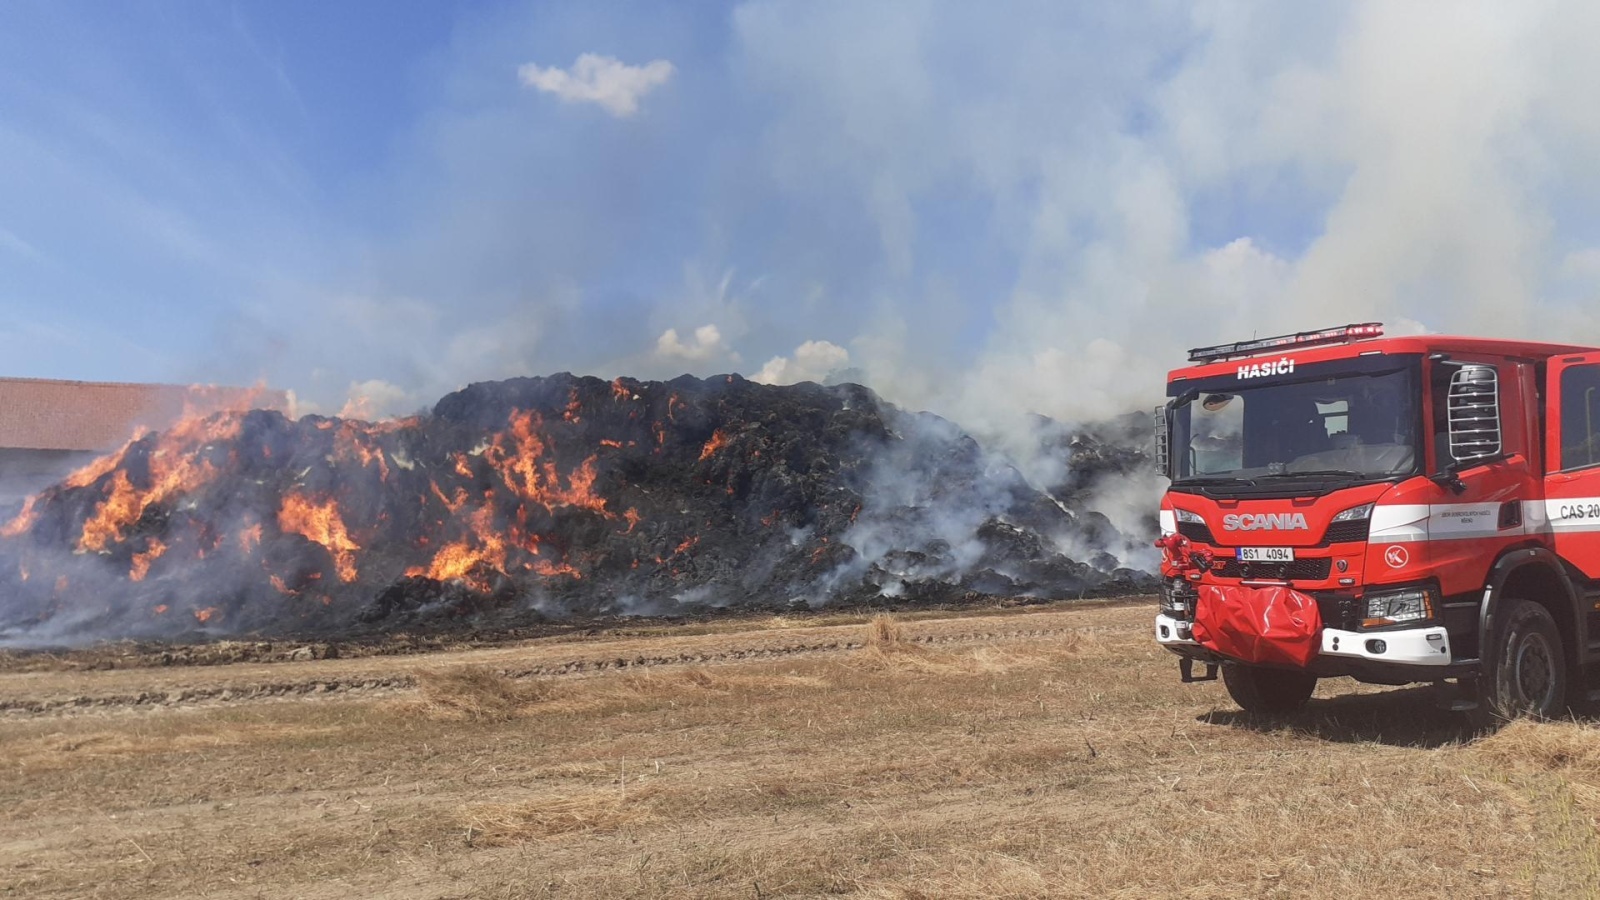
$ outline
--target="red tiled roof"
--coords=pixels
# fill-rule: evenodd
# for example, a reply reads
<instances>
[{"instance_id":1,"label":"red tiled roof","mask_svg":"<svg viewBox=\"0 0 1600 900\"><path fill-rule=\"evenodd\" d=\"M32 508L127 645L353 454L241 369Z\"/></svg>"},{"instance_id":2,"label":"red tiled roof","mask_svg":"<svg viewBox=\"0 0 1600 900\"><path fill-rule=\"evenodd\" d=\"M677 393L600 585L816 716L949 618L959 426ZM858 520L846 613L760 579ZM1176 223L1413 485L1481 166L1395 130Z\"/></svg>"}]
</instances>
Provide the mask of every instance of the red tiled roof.
<instances>
[{"instance_id":1,"label":"red tiled roof","mask_svg":"<svg viewBox=\"0 0 1600 900\"><path fill-rule=\"evenodd\" d=\"M287 395L281 391L229 387L87 382L0 377L0 448L55 450L103 451L120 447L140 427L160 429L172 424L186 413L204 414L230 408L287 408Z\"/></svg>"}]
</instances>

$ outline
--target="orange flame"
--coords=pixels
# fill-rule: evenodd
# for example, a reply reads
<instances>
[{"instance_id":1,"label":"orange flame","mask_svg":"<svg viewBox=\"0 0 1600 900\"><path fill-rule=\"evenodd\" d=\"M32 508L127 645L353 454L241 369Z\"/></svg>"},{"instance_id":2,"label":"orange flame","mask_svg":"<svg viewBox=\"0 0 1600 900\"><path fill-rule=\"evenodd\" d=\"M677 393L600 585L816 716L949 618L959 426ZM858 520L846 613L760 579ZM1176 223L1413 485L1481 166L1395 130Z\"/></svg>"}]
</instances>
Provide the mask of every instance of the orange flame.
<instances>
[{"instance_id":1,"label":"orange flame","mask_svg":"<svg viewBox=\"0 0 1600 900\"><path fill-rule=\"evenodd\" d=\"M576 387L569 390L569 401L565 409L563 419L568 422L575 424L581 422L581 405Z\"/></svg>"},{"instance_id":2,"label":"orange flame","mask_svg":"<svg viewBox=\"0 0 1600 900\"><path fill-rule=\"evenodd\" d=\"M185 418L156 438L149 455L148 488L134 488L125 469L116 469L105 498L84 524L78 547L80 551L103 552L111 541L121 541L127 527L138 521L150 506L161 503L173 496L194 490L208 483L217 473L215 467L198 453L205 445L237 437L242 421L236 416L223 415L204 418ZM108 468L99 461L78 474L85 477L93 470L110 471L126 457L131 443Z\"/></svg>"},{"instance_id":3,"label":"orange flame","mask_svg":"<svg viewBox=\"0 0 1600 900\"><path fill-rule=\"evenodd\" d=\"M619 376L611 384L611 389L615 401L624 401L628 400L633 396L631 391L623 384L622 380Z\"/></svg>"},{"instance_id":4,"label":"orange flame","mask_svg":"<svg viewBox=\"0 0 1600 900\"><path fill-rule=\"evenodd\" d=\"M326 548L334 558L338 574L342 582L350 583L356 579L358 573L354 551L361 549L351 538L340 515L336 502L331 497L320 504L296 492L284 495L278 519L279 526L286 533L297 533Z\"/></svg>"},{"instance_id":5,"label":"orange flame","mask_svg":"<svg viewBox=\"0 0 1600 900\"><path fill-rule=\"evenodd\" d=\"M195 610L193 614L197 621L201 623L206 623L219 612L218 607L209 607Z\"/></svg>"},{"instance_id":6,"label":"orange flame","mask_svg":"<svg viewBox=\"0 0 1600 900\"><path fill-rule=\"evenodd\" d=\"M462 580L481 590L487 590L489 586L475 572L484 565L504 573L507 552L505 537L494 528L492 506L486 504L471 514L467 522L476 540L464 540L448 543L441 547L428 567L413 567L407 570L406 576L423 576L438 581ZM457 499L465 501L465 492L460 492Z\"/></svg>"},{"instance_id":7,"label":"orange flame","mask_svg":"<svg viewBox=\"0 0 1600 900\"><path fill-rule=\"evenodd\" d=\"M607 447L620 449L624 446L621 441L609 439L601 439L600 444Z\"/></svg>"},{"instance_id":8,"label":"orange flame","mask_svg":"<svg viewBox=\"0 0 1600 900\"><path fill-rule=\"evenodd\" d=\"M0 536L9 538L17 536L31 529L37 519L37 513L35 506L37 499L37 495L27 497L18 515L0 529Z\"/></svg>"},{"instance_id":9,"label":"orange flame","mask_svg":"<svg viewBox=\"0 0 1600 900\"><path fill-rule=\"evenodd\" d=\"M712 456L719 450L727 444L727 437L723 430L718 429L704 445L699 458L700 461L704 461Z\"/></svg>"},{"instance_id":10,"label":"orange flame","mask_svg":"<svg viewBox=\"0 0 1600 900\"><path fill-rule=\"evenodd\" d=\"M242 551L246 554L252 553L261 542L262 530L262 525L258 522L240 531L238 535L238 540Z\"/></svg>"},{"instance_id":11,"label":"orange flame","mask_svg":"<svg viewBox=\"0 0 1600 900\"><path fill-rule=\"evenodd\" d=\"M334 440L334 451L333 455L335 460L355 462L364 467L376 465L381 478L387 480L390 474L388 465L382 449L371 444L373 428L366 423L350 420L341 421Z\"/></svg>"},{"instance_id":12,"label":"orange flame","mask_svg":"<svg viewBox=\"0 0 1600 900\"><path fill-rule=\"evenodd\" d=\"M148 573L151 563L165 553L168 547L165 543L151 536L147 541L146 551L133 555L129 576L130 580L137 582L143 580Z\"/></svg>"},{"instance_id":13,"label":"orange flame","mask_svg":"<svg viewBox=\"0 0 1600 900\"><path fill-rule=\"evenodd\" d=\"M153 613L159 615L165 614L169 610L169 606L166 604L159 604L153 608Z\"/></svg>"},{"instance_id":14,"label":"orange flame","mask_svg":"<svg viewBox=\"0 0 1600 900\"><path fill-rule=\"evenodd\" d=\"M635 528L642 518L637 509L631 507L622 514L628 523L628 527L625 533L632 533Z\"/></svg>"},{"instance_id":15,"label":"orange flame","mask_svg":"<svg viewBox=\"0 0 1600 900\"><path fill-rule=\"evenodd\" d=\"M674 550L674 554L681 554L697 545L699 540L698 536L691 536L679 544Z\"/></svg>"},{"instance_id":16,"label":"orange flame","mask_svg":"<svg viewBox=\"0 0 1600 900\"><path fill-rule=\"evenodd\" d=\"M576 507L606 514L606 501L593 493L596 457L591 456L567 477L568 487L561 487L558 470L554 462L545 458L546 444L536 431L542 423L536 412L512 411L509 433L503 432L495 436L483 456L500 474L512 491L524 500L539 504L551 512L560 507Z\"/></svg>"}]
</instances>

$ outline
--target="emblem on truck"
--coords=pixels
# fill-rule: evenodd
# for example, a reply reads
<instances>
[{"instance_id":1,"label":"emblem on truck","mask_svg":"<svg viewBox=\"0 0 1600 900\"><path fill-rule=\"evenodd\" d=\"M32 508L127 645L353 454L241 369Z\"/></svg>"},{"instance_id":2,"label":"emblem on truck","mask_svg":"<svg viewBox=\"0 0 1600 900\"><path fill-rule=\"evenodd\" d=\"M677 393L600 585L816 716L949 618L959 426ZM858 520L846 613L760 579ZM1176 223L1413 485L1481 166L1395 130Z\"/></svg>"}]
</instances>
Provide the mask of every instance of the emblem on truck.
<instances>
[{"instance_id":1,"label":"emblem on truck","mask_svg":"<svg viewBox=\"0 0 1600 900\"><path fill-rule=\"evenodd\" d=\"M1300 530L1309 529L1304 513L1267 513L1265 514L1228 514L1223 517L1223 526L1226 531L1278 530Z\"/></svg>"}]
</instances>

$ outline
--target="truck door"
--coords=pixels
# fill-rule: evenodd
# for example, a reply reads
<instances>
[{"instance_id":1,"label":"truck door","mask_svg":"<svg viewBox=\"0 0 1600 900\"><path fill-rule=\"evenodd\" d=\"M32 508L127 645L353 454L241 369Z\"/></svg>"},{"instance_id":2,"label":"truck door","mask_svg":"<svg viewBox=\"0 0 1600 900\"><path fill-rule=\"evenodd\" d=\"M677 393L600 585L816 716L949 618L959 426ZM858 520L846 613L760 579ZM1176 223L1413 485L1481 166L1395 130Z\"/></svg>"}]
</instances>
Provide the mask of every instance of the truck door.
<instances>
[{"instance_id":1,"label":"truck door","mask_svg":"<svg viewBox=\"0 0 1600 900\"><path fill-rule=\"evenodd\" d=\"M1600 352L1553 357L1549 362L1547 381L1545 511L1557 553L1591 579L1600 579Z\"/></svg>"}]
</instances>

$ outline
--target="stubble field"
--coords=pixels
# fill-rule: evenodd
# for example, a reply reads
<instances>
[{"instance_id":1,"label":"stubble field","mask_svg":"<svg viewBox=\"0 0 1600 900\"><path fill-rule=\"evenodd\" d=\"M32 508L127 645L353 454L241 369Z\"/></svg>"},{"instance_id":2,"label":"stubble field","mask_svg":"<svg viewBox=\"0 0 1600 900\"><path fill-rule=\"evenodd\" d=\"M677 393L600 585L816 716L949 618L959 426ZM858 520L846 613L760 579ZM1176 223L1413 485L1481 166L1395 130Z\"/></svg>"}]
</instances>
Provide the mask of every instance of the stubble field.
<instances>
[{"instance_id":1,"label":"stubble field","mask_svg":"<svg viewBox=\"0 0 1600 900\"><path fill-rule=\"evenodd\" d=\"M1346 680L1324 684L1304 714L1283 722L1257 722L1236 711L1219 684L1180 685L1174 661L1148 637L1153 605L1132 602L882 617L755 618L670 629L619 630L397 656L101 669L103 656L7 659L0 684L0 896L124 898L809 897L1486 897L1589 896L1600 890L1600 732L1585 720L1512 726L1475 738L1424 689L1363 689Z\"/></svg>"}]
</instances>

